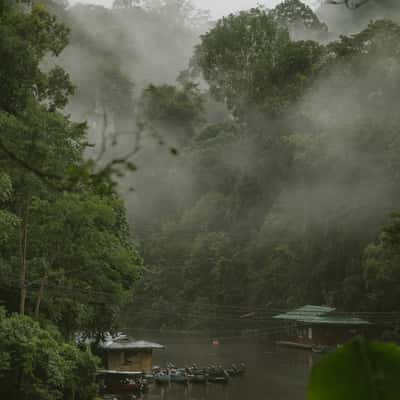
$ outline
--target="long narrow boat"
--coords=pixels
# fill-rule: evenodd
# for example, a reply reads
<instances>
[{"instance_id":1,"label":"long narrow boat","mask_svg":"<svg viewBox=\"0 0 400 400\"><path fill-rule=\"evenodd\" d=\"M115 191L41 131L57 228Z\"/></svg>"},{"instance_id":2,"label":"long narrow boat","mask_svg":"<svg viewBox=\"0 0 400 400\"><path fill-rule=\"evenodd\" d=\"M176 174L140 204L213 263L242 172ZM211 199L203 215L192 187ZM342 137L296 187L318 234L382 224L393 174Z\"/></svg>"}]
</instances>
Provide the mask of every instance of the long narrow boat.
<instances>
[{"instance_id":1,"label":"long narrow boat","mask_svg":"<svg viewBox=\"0 0 400 400\"><path fill-rule=\"evenodd\" d=\"M335 350L335 348L330 346L316 346L312 347L312 353L325 354L331 352Z\"/></svg>"},{"instance_id":2,"label":"long narrow boat","mask_svg":"<svg viewBox=\"0 0 400 400\"><path fill-rule=\"evenodd\" d=\"M220 367L212 367L208 369L208 381L214 383L228 383L229 381L229 376L228 372L224 369Z\"/></svg>"},{"instance_id":3,"label":"long narrow boat","mask_svg":"<svg viewBox=\"0 0 400 400\"><path fill-rule=\"evenodd\" d=\"M207 373L200 371L191 371L193 372L189 374L188 377L190 383L199 384L203 384L207 383L208 379L208 377Z\"/></svg>"},{"instance_id":4,"label":"long narrow boat","mask_svg":"<svg viewBox=\"0 0 400 400\"><path fill-rule=\"evenodd\" d=\"M155 374L154 379L155 382L159 384L168 384L171 382L171 378L169 373L167 372L162 372Z\"/></svg>"},{"instance_id":5,"label":"long narrow boat","mask_svg":"<svg viewBox=\"0 0 400 400\"><path fill-rule=\"evenodd\" d=\"M183 384L187 384L188 382L188 377L185 369L172 369L169 374L170 376L171 382L176 383Z\"/></svg>"},{"instance_id":6,"label":"long narrow boat","mask_svg":"<svg viewBox=\"0 0 400 400\"><path fill-rule=\"evenodd\" d=\"M147 384L153 383L155 379L155 374L153 373L145 373L144 375L144 379Z\"/></svg>"},{"instance_id":7,"label":"long narrow boat","mask_svg":"<svg viewBox=\"0 0 400 400\"><path fill-rule=\"evenodd\" d=\"M208 377L208 381L212 383L220 383L225 384L229 382L229 376L223 375L211 375Z\"/></svg>"},{"instance_id":8,"label":"long narrow boat","mask_svg":"<svg viewBox=\"0 0 400 400\"><path fill-rule=\"evenodd\" d=\"M232 366L226 370L228 373L230 377L234 377L243 375L246 371L246 367L244 363L240 363L238 367L236 364L232 364Z\"/></svg>"}]
</instances>

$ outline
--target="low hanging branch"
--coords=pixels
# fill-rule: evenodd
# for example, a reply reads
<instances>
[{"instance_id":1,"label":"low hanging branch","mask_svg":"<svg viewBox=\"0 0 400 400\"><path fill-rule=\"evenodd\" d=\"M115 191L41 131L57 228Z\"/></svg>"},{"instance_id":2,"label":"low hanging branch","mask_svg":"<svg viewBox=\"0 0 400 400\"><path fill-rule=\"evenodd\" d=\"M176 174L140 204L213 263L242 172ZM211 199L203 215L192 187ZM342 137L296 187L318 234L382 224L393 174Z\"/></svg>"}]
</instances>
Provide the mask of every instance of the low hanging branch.
<instances>
[{"instance_id":1,"label":"low hanging branch","mask_svg":"<svg viewBox=\"0 0 400 400\"><path fill-rule=\"evenodd\" d=\"M61 177L57 175L48 172L42 171L33 166L25 161L17 155L12 151L0 140L0 150L11 160L25 169L31 171L33 174L42 179L54 179L58 180L62 178Z\"/></svg>"},{"instance_id":2,"label":"low hanging branch","mask_svg":"<svg viewBox=\"0 0 400 400\"><path fill-rule=\"evenodd\" d=\"M100 149L99 153L96 158L96 162L99 162L105 154L107 150L107 139L108 119L106 109L104 105L103 106L103 125L101 135L101 142Z\"/></svg>"},{"instance_id":3,"label":"low hanging branch","mask_svg":"<svg viewBox=\"0 0 400 400\"><path fill-rule=\"evenodd\" d=\"M15 164L36 176L38 178L50 188L57 191L73 191L79 188L80 184L89 184L100 180L114 174L118 174L117 168L120 167L125 168L131 171L136 170L136 166L130 160L141 150L140 142L141 132L135 132L135 142L133 148L124 155L113 159L96 171L90 171L87 175L85 172L86 167L87 168L93 169L93 160L90 160L77 168L82 170L81 176L73 178L65 175L59 175L46 171L42 170L27 162L20 157L10 149L8 147L5 143L0 140L0 153L2 153Z\"/></svg>"},{"instance_id":4,"label":"low hanging branch","mask_svg":"<svg viewBox=\"0 0 400 400\"><path fill-rule=\"evenodd\" d=\"M43 171L30 164L25 161L12 151L0 140L0 150L13 162L28 171L29 171L53 189L60 189L54 181L60 182L63 178L61 176L50 173L46 171Z\"/></svg>"}]
</instances>

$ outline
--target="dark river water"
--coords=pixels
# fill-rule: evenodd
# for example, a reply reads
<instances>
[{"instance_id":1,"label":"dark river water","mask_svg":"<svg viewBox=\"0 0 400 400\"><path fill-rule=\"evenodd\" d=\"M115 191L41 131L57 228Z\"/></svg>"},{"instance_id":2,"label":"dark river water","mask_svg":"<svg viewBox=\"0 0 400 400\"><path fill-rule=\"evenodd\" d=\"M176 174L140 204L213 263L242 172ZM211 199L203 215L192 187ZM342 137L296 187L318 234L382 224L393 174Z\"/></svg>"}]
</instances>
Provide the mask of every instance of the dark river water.
<instances>
[{"instance_id":1,"label":"dark river water","mask_svg":"<svg viewBox=\"0 0 400 400\"><path fill-rule=\"evenodd\" d=\"M294 400L305 400L307 383L311 367L317 360L319 356L309 351L285 348L255 339L240 339L220 340L220 345L213 345L210 339L200 338L152 337L148 340L153 340L165 345L167 349L154 352L154 365L164 366L169 360L179 367L195 363L202 367L211 364L221 364L228 367L233 362L245 362L247 366L247 373L242 377L232 378L228 384L224 385L213 384L201 385L202 384L183 386L173 384L166 386L152 385L151 389L143 398L147 400L156 400L160 399L173 400L241 400L249 399Z\"/></svg>"}]
</instances>

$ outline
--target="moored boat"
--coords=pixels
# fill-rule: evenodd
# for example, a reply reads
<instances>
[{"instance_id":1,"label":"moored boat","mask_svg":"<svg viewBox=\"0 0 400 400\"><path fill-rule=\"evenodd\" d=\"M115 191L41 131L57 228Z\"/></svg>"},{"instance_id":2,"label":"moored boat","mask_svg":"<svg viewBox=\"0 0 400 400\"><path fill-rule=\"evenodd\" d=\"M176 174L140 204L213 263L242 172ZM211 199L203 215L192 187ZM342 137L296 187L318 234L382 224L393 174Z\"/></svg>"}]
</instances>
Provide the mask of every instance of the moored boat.
<instances>
[{"instance_id":1,"label":"moored boat","mask_svg":"<svg viewBox=\"0 0 400 400\"><path fill-rule=\"evenodd\" d=\"M211 375L208 377L208 381L212 383L222 383L224 384L229 382L229 376L223 375Z\"/></svg>"},{"instance_id":2,"label":"moored boat","mask_svg":"<svg viewBox=\"0 0 400 400\"><path fill-rule=\"evenodd\" d=\"M186 384L188 383L188 377L185 369L171 369L169 373L171 382L175 383Z\"/></svg>"},{"instance_id":3,"label":"moored boat","mask_svg":"<svg viewBox=\"0 0 400 400\"><path fill-rule=\"evenodd\" d=\"M144 380L146 383L147 384L153 383L155 380L155 374L153 373L145 373L144 376Z\"/></svg>"},{"instance_id":4,"label":"moored boat","mask_svg":"<svg viewBox=\"0 0 400 400\"><path fill-rule=\"evenodd\" d=\"M210 367L208 370L208 381L214 383L228 383L229 381L229 375L227 371L221 367Z\"/></svg>"},{"instance_id":5,"label":"moored boat","mask_svg":"<svg viewBox=\"0 0 400 400\"><path fill-rule=\"evenodd\" d=\"M144 374L140 372L121 371L105 370L98 370L97 372L98 380L101 386L101 390L100 390L102 394L135 394L144 392L146 389L146 382L144 378Z\"/></svg>"},{"instance_id":6,"label":"moored boat","mask_svg":"<svg viewBox=\"0 0 400 400\"><path fill-rule=\"evenodd\" d=\"M330 346L316 346L312 347L312 353L325 354L331 352L335 350L335 348Z\"/></svg>"},{"instance_id":7,"label":"moored boat","mask_svg":"<svg viewBox=\"0 0 400 400\"><path fill-rule=\"evenodd\" d=\"M196 371L191 371L188 375L189 382L192 383L196 383L203 384L207 383L208 379L208 375L205 371L199 370L194 370Z\"/></svg>"},{"instance_id":8,"label":"moored boat","mask_svg":"<svg viewBox=\"0 0 400 400\"><path fill-rule=\"evenodd\" d=\"M237 364L232 364L231 367L226 370L231 377L240 376L244 374L246 370L246 367L244 363L239 364L239 366L235 365Z\"/></svg>"},{"instance_id":9,"label":"moored boat","mask_svg":"<svg viewBox=\"0 0 400 400\"><path fill-rule=\"evenodd\" d=\"M167 371L161 371L154 375L154 381L159 384L168 384L171 382L171 378L169 372Z\"/></svg>"}]
</instances>

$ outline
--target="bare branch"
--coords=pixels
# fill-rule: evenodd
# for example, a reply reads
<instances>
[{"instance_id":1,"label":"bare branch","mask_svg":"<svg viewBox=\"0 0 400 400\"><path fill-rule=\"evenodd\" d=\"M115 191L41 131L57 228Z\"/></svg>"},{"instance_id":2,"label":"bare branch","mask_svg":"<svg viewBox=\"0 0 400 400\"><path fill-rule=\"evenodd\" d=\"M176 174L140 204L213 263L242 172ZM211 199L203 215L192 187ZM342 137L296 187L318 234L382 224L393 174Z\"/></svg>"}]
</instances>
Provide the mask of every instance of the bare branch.
<instances>
[{"instance_id":1,"label":"bare branch","mask_svg":"<svg viewBox=\"0 0 400 400\"><path fill-rule=\"evenodd\" d=\"M106 109L104 105L103 106L103 126L101 136L101 146L100 151L97 157L96 158L96 162L102 161L101 160L106 152L107 148L107 136L106 136L108 125L108 119Z\"/></svg>"},{"instance_id":2,"label":"bare branch","mask_svg":"<svg viewBox=\"0 0 400 400\"><path fill-rule=\"evenodd\" d=\"M100 176L104 174L104 173L111 172L112 168L113 167L117 165L125 164L137 154L141 149L140 141L141 139L141 131L136 131L135 134L135 142L132 149L127 153L124 155L120 157L114 158L101 168L102 169L95 174L95 175Z\"/></svg>"}]
</instances>

